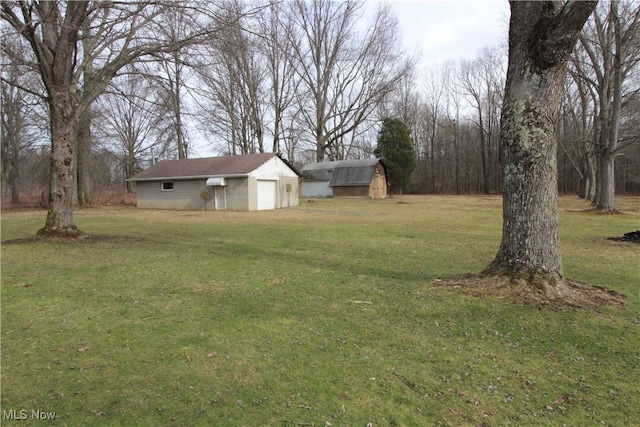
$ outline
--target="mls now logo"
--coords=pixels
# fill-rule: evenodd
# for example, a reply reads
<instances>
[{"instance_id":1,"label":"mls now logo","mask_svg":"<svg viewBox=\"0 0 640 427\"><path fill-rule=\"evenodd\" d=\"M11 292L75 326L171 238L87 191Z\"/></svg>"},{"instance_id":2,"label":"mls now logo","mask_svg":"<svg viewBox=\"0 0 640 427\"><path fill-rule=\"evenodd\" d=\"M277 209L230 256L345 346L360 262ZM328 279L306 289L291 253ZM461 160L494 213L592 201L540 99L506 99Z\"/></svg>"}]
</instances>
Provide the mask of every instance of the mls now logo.
<instances>
[{"instance_id":1,"label":"mls now logo","mask_svg":"<svg viewBox=\"0 0 640 427\"><path fill-rule=\"evenodd\" d=\"M3 410L3 419L10 420L24 420L28 419L45 420L53 420L56 416L56 412L50 412L38 410L30 410L32 411L11 409L12 410Z\"/></svg>"},{"instance_id":2,"label":"mls now logo","mask_svg":"<svg viewBox=\"0 0 640 427\"><path fill-rule=\"evenodd\" d=\"M12 420L25 420L27 419L29 414L27 410L17 410L13 409L11 410L3 410L3 419Z\"/></svg>"}]
</instances>

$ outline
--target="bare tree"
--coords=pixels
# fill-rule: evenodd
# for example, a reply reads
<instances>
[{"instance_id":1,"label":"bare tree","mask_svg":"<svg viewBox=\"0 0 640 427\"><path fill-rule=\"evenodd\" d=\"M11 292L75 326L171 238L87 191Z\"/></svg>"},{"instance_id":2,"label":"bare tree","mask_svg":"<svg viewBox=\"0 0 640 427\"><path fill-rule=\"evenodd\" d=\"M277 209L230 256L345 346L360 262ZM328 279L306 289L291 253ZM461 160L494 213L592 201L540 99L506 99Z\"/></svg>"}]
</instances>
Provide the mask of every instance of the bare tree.
<instances>
[{"instance_id":1,"label":"bare tree","mask_svg":"<svg viewBox=\"0 0 640 427\"><path fill-rule=\"evenodd\" d=\"M580 66L576 59L580 53L580 49L576 49L571 58L569 72L565 86L561 111L561 118L558 141L562 154L570 164L580 179L580 184L577 192L579 196L590 201L595 200L596 190L596 163L594 125L593 115L597 115L597 105L594 104L595 94L589 87L579 73ZM559 185L566 191L569 178L565 177ZM559 162L563 159L561 155Z\"/></svg>"},{"instance_id":2,"label":"bare tree","mask_svg":"<svg viewBox=\"0 0 640 427\"><path fill-rule=\"evenodd\" d=\"M224 17L225 23L218 36L207 41L206 48L207 52L205 59L198 69L201 86L199 93L206 101L200 103L204 115L201 120L204 127L214 135L226 141L229 154L261 152L265 150L265 131L264 116L267 103L266 86L268 64L260 48L260 39L256 33L254 14L255 10L239 1L225 3Z\"/></svg>"},{"instance_id":3,"label":"bare tree","mask_svg":"<svg viewBox=\"0 0 640 427\"><path fill-rule=\"evenodd\" d=\"M500 148L504 182L503 199L503 234L501 244L495 259L484 271L485 275L506 277L510 283L525 284L516 291L530 295L542 295L542 299L571 299L571 291L563 277L563 268L559 242L557 200L556 126L568 58L577 41L582 27L598 2L572 2L551 1L529 2L510 1L511 13L509 33L509 57L503 109L501 117L501 137Z\"/></svg>"},{"instance_id":4,"label":"bare tree","mask_svg":"<svg viewBox=\"0 0 640 427\"><path fill-rule=\"evenodd\" d=\"M597 185L595 199L596 209L608 212L615 212L615 159L619 151L620 124L623 106L636 96L639 89L638 85L628 84L628 78L640 62L640 5L632 2L620 2L611 0L598 8L580 38L580 43L586 54L584 63L579 63L580 77L592 88L597 106L596 139L597 137L596 151L598 163Z\"/></svg>"},{"instance_id":5,"label":"bare tree","mask_svg":"<svg viewBox=\"0 0 640 427\"><path fill-rule=\"evenodd\" d=\"M124 162L124 178L129 178L142 170L142 160L149 155L151 151L155 150L151 157L160 156L168 147L163 147L159 139L160 125L166 114L158 110L161 106L154 89L148 79L133 71L111 81L111 89L96 100L95 111L99 114L96 126L96 133L104 143L102 149L108 148L116 152ZM132 193L134 189L132 182L127 181L127 192Z\"/></svg>"},{"instance_id":6,"label":"bare tree","mask_svg":"<svg viewBox=\"0 0 640 427\"><path fill-rule=\"evenodd\" d=\"M1 85L1 121L0 133L2 172L2 196L7 191L6 186L10 186L11 204L20 204L20 154L25 142L27 111L27 92L19 88L19 80L25 69L16 62L2 66L2 80L10 83Z\"/></svg>"},{"instance_id":7,"label":"bare tree","mask_svg":"<svg viewBox=\"0 0 640 427\"><path fill-rule=\"evenodd\" d=\"M452 133L452 142L454 150L454 156L453 160L454 168L454 190L456 194L460 194L462 191L462 178L461 174L462 170L461 140L459 131L461 122L462 97L459 91L457 90L452 78L447 81L447 92L448 96L447 109L447 117L448 121L451 125Z\"/></svg>"},{"instance_id":8,"label":"bare tree","mask_svg":"<svg viewBox=\"0 0 640 427\"><path fill-rule=\"evenodd\" d=\"M425 144L424 153L427 158L427 180L426 187L428 192L434 192L441 187L441 181L437 170L441 165L440 157L443 151L439 145L442 141L441 135L442 119L446 110L446 92L453 64L449 62L446 62L428 70L426 81L424 85L425 101L425 107L422 119L427 129L423 143Z\"/></svg>"},{"instance_id":9,"label":"bare tree","mask_svg":"<svg viewBox=\"0 0 640 427\"><path fill-rule=\"evenodd\" d=\"M38 233L47 236L81 237L83 233L73 223L73 191L75 180L76 153L75 148L77 123L80 117L123 66L153 52L172 51L192 41L209 29L196 27L184 38L173 43L143 35L145 30L154 31L155 20L170 7L179 6L160 2L128 3L77 1L62 3L54 1L31 2L27 1L2 2L0 15L16 32L28 42L35 56L38 70L46 91L50 117L51 137L51 155L49 208L45 225ZM87 64L95 65L91 87L85 87L81 95L77 93L78 83ZM86 37L92 37L92 51L84 51L80 40ZM90 34L86 34L87 22Z\"/></svg>"},{"instance_id":10,"label":"bare tree","mask_svg":"<svg viewBox=\"0 0 640 427\"><path fill-rule=\"evenodd\" d=\"M380 6L363 36L358 34L356 25L363 13L362 3L350 0L338 3L318 0L307 2L301 0L291 3L292 18L296 25L296 31L292 34L293 48L291 59L294 63L297 74L305 91L298 90L298 99L303 120L311 131L317 161L322 161L328 149L340 143L368 119L385 97L411 68L412 63L403 56L397 36L397 22L387 6Z\"/></svg>"},{"instance_id":11,"label":"bare tree","mask_svg":"<svg viewBox=\"0 0 640 427\"><path fill-rule=\"evenodd\" d=\"M10 192L12 204L20 204L21 196L39 194L46 185L46 180L41 180L41 174L31 166L39 162L29 162L29 153L41 153L40 147L45 143L50 130L44 124L45 99L42 95L43 87L33 67L34 57L25 41L19 38L11 37L13 31L10 27L2 26L0 69L2 82L1 87L1 105L0 109L1 123L0 131L2 179L2 196Z\"/></svg>"},{"instance_id":12,"label":"bare tree","mask_svg":"<svg viewBox=\"0 0 640 427\"><path fill-rule=\"evenodd\" d=\"M165 120L159 124L167 142L174 144L178 159L183 159L189 157L189 138L185 121L185 99L189 92L187 83L193 73L193 67L197 64L192 58L196 57L197 45L187 44L176 49L166 52L161 51L153 54L154 61L148 64L146 76L152 80L157 87L157 91L164 107ZM182 40L189 37L192 29L198 25L198 17L186 9L177 9L173 13L165 14L157 21L158 34L155 34L170 44L178 44Z\"/></svg>"},{"instance_id":13,"label":"bare tree","mask_svg":"<svg viewBox=\"0 0 640 427\"><path fill-rule=\"evenodd\" d=\"M410 130L414 143L415 155L417 163L412 175L411 190L417 192L427 192L427 158L426 149L428 145L427 138L430 133L429 123L425 118L428 114L424 92L415 89L421 85L415 68L402 77L398 84L379 107L376 119L380 123L387 117L400 119ZM373 136L374 141L378 136Z\"/></svg>"},{"instance_id":14,"label":"bare tree","mask_svg":"<svg viewBox=\"0 0 640 427\"><path fill-rule=\"evenodd\" d=\"M280 152L281 144L285 134L285 120L287 112L291 107L295 98L294 68L292 62L287 60L292 48L292 39L287 35L292 34L292 23L282 3L270 2L268 9L258 16L258 32L264 36L259 41L259 48L266 60L270 94L269 99L269 104L272 116L273 126L272 132L273 136L272 152ZM293 152L288 159L293 160Z\"/></svg>"},{"instance_id":15,"label":"bare tree","mask_svg":"<svg viewBox=\"0 0 640 427\"><path fill-rule=\"evenodd\" d=\"M482 169L482 187L485 194L489 194L491 187L490 179L492 168L490 162L492 145L495 135L494 131L497 127L501 101L501 93L504 85L500 70L502 69L498 50L485 48L479 57L472 61L463 61L461 66L459 79L463 92L469 99L472 106L476 111L475 125L477 126L480 144L480 157Z\"/></svg>"},{"instance_id":16,"label":"bare tree","mask_svg":"<svg viewBox=\"0 0 640 427\"><path fill-rule=\"evenodd\" d=\"M74 202L81 206L89 204L91 196L89 164L89 160L92 147L92 135L91 131L92 117L91 104L77 116L75 151L76 152L75 175L76 182L74 198ZM95 86L94 75L94 63L95 58L91 55L87 55L83 63L81 74L78 75L77 87L77 94L81 98L86 97L85 91L90 91ZM89 20L85 20L82 24L82 32L84 36L80 41L82 48L82 52L92 52L97 41L93 37L91 29L92 24Z\"/></svg>"}]
</instances>

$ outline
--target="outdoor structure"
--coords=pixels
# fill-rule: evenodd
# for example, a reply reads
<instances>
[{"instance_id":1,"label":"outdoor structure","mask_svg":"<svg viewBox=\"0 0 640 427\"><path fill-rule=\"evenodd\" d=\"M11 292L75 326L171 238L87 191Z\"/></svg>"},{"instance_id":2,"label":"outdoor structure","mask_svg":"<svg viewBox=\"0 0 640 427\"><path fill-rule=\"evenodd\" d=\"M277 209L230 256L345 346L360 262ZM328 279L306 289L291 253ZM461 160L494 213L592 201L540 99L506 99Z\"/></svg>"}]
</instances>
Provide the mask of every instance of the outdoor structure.
<instances>
[{"instance_id":1,"label":"outdoor structure","mask_svg":"<svg viewBox=\"0 0 640 427\"><path fill-rule=\"evenodd\" d=\"M248 211L273 209L299 205L299 174L290 164L275 153L259 153L244 155L162 161L131 178L136 183L137 203L138 208L197 210L207 209Z\"/></svg>"},{"instance_id":2,"label":"outdoor structure","mask_svg":"<svg viewBox=\"0 0 640 427\"><path fill-rule=\"evenodd\" d=\"M379 199L387 197L387 183L384 163L379 159L347 160L307 164L301 170L303 178L301 193L303 197L366 197Z\"/></svg>"}]
</instances>

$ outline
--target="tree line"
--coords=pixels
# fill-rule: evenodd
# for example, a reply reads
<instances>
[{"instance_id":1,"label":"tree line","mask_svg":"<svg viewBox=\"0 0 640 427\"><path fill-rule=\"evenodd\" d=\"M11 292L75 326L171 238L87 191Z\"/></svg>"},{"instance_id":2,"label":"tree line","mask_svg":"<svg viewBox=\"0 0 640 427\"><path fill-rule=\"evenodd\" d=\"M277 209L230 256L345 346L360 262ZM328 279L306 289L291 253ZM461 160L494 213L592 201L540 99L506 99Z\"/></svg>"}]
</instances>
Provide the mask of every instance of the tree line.
<instances>
[{"instance_id":1,"label":"tree line","mask_svg":"<svg viewBox=\"0 0 640 427\"><path fill-rule=\"evenodd\" d=\"M17 203L21 196L47 193L47 203L56 198L67 204L89 204L92 193L106 189L123 191L124 180L156 160L197 156L197 145L224 155L274 151L297 163L373 156L382 120L392 117L403 121L411 132L416 162L408 190L417 193L500 193L504 181L499 165L500 124L506 73L506 46L487 46L472 60L454 60L418 70L417 57L404 50L397 22L389 5L380 5L373 11L360 1L330 1L248 2L234 0L215 2L40 2L18 1L2 3L2 194ZM569 62L557 130L558 187L561 192L579 194L604 210L615 211L615 192L640 193L640 72L640 7L636 2L601 2L585 26Z\"/></svg>"},{"instance_id":2,"label":"tree line","mask_svg":"<svg viewBox=\"0 0 640 427\"><path fill-rule=\"evenodd\" d=\"M638 194L640 190L640 67L640 5L633 2L610 2L600 2L583 29L569 61L560 111L560 120L556 130L559 143L558 154L558 190L563 193L573 193L593 202L600 210L615 211L615 192ZM416 85L416 80L409 79L390 97L385 114L400 118L410 127L415 146L418 163L412 178L412 190L421 193L499 193L503 185L503 178L498 166L499 160L500 117L502 109L506 70L506 54L502 47L487 47L474 59L435 65Z\"/></svg>"}]
</instances>

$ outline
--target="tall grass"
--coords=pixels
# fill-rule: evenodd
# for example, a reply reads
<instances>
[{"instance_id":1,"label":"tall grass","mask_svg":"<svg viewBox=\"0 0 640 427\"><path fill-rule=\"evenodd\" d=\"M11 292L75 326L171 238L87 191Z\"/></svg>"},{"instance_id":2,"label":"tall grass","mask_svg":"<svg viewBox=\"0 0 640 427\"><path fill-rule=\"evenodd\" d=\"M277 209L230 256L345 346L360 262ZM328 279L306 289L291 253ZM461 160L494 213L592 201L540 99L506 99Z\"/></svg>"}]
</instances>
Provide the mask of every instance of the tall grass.
<instances>
[{"instance_id":1,"label":"tall grass","mask_svg":"<svg viewBox=\"0 0 640 427\"><path fill-rule=\"evenodd\" d=\"M588 207L576 199L562 198L561 232L565 270L569 277L611 288L628 296L627 311L602 310L600 314L578 311L562 313L474 298L432 285L437 278L479 271L495 256L501 233L500 197L430 197L382 200L316 200L291 209L261 212L176 212L112 208L80 210L75 217L80 229L103 238L90 244L35 243L2 244L2 425L43 425L31 411L56 412L51 425L280 426L384 426L569 425L636 425L640 400L639 375L640 309L639 246L605 240L639 228L638 197L620 200L627 215L611 216L583 212ZM44 221L44 212L21 212L2 215L2 240L32 236ZM27 420L9 420L23 410Z\"/></svg>"}]
</instances>

